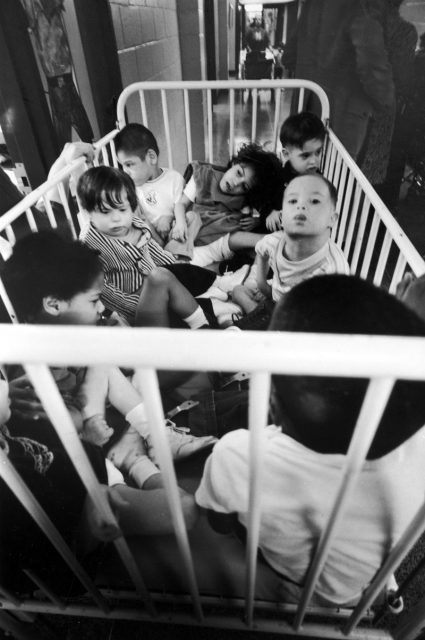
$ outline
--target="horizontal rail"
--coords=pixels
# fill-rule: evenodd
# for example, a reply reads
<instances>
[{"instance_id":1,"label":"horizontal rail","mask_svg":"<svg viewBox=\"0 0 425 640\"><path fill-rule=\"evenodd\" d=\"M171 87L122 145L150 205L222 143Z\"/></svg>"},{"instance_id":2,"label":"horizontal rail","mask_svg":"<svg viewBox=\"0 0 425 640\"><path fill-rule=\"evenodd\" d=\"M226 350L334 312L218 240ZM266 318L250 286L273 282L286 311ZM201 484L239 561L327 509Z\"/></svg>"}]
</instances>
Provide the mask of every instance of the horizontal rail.
<instances>
[{"instance_id":1,"label":"horizontal rail","mask_svg":"<svg viewBox=\"0 0 425 640\"><path fill-rule=\"evenodd\" d=\"M320 100L322 111L322 119L326 122L329 118L329 101L325 92L321 87L312 81L295 79L274 80L268 79L262 79L260 80L226 80L204 81L187 81L141 82L133 83L126 87L120 95L117 105L117 125L120 129L126 124L125 117L125 108L128 98L135 93L139 92L159 90L182 90L186 89L199 90L222 90L237 89L241 90L250 89L307 89L315 93Z\"/></svg>"},{"instance_id":2,"label":"horizontal rail","mask_svg":"<svg viewBox=\"0 0 425 640\"><path fill-rule=\"evenodd\" d=\"M53 365L115 364L122 366L173 370L218 370L229 371L240 370L350 377L392 377L413 380L425 379L425 339L419 338L294 333L288 332L240 332L179 330L176 348L176 330L166 329L66 326L3 325L0 330L0 362L46 363Z\"/></svg>"}]
</instances>

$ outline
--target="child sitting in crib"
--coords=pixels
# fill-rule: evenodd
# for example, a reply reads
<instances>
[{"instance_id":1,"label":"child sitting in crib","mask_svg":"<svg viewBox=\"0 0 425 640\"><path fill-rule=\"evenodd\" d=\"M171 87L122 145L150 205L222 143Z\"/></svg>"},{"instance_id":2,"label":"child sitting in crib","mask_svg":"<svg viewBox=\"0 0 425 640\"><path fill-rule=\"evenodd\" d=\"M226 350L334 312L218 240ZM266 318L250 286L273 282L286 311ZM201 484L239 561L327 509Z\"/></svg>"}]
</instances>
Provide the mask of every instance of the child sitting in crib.
<instances>
[{"instance_id":1,"label":"child sitting in crib","mask_svg":"<svg viewBox=\"0 0 425 640\"><path fill-rule=\"evenodd\" d=\"M232 295L233 301L241 306L247 315L234 324L241 329L267 329L274 306L287 291L300 282L316 275L334 273L349 274L349 266L342 251L330 238L330 232L338 217L336 210L337 194L334 186L325 178L319 174L311 175L307 174L293 178L286 188L284 194L281 221L284 231L278 231L263 237L256 245L255 250L257 255L255 262L257 282L257 288L244 285L234 288ZM270 268L273 274L270 284L267 279Z\"/></svg>"},{"instance_id":2,"label":"child sitting in crib","mask_svg":"<svg viewBox=\"0 0 425 640\"><path fill-rule=\"evenodd\" d=\"M298 601L321 533L332 508L346 462L346 456L368 382L364 379L287 375L273 375L271 407L275 424L263 431L262 487L261 520L259 546L264 558L282 578L282 599L287 602ZM354 606L390 551L422 504L425 490L423 463L425 452L425 404L424 382L397 381L341 521L311 602L312 606ZM309 279L293 288L282 298L275 310L270 327L271 331L418 336L425 337L425 324L393 296L358 278L339 275L327 275ZM212 525L220 532L228 531L237 521L245 527L248 521L249 471L249 430L236 430L222 437L207 461L200 487L195 495L198 504L210 511Z\"/></svg>"},{"instance_id":3,"label":"child sitting in crib","mask_svg":"<svg viewBox=\"0 0 425 640\"><path fill-rule=\"evenodd\" d=\"M158 470L146 480L143 490L127 486L117 472L111 476L110 464L99 447L83 440L83 446L103 492L117 518L118 525L99 512L96 505L86 494L86 490L71 460L58 439L52 445L47 433L54 428L45 420L39 420L30 432L10 414L7 382L0 379L0 450L6 455L65 540L82 560L99 546L99 542L111 541L121 536L157 535L170 534L173 530L172 520L167 499ZM66 566L25 509L4 482L0 478L0 571L2 587L24 593L34 590L34 583L21 571L30 569L50 587L61 593L67 593L70 585ZM191 529L197 518L197 508L192 496L181 490L181 502L186 526Z\"/></svg>"},{"instance_id":4,"label":"child sitting in crib","mask_svg":"<svg viewBox=\"0 0 425 640\"><path fill-rule=\"evenodd\" d=\"M280 140L282 147L282 156L284 163L280 193L282 197L285 188L294 177L306 174L315 173L319 171L326 131L324 124L318 116L309 112L302 112L289 116L283 123L280 130ZM266 220L266 226L269 231L277 231L281 229L280 205L283 199L280 199L278 208L271 212Z\"/></svg>"},{"instance_id":5,"label":"child sitting in crib","mask_svg":"<svg viewBox=\"0 0 425 640\"><path fill-rule=\"evenodd\" d=\"M43 324L57 324L96 325L105 309L100 299L103 281L103 273L98 253L79 242L65 240L52 231L31 235L17 242L12 256L5 264L3 270L3 280L19 319L23 322ZM145 415L141 395L116 367L103 368L95 367L75 369L65 368L53 369L55 379L69 405L77 428L83 439L99 446L106 446L109 459L139 487L160 486L161 477L154 463L156 459L149 428ZM167 427L167 435L174 459L184 458L214 444L215 438L209 436L197 438L174 429L171 422ZM24 417L44 417L44 412L26 378L20 376L11 386L15 412L24 410ZM112 445L108 443L114 433L104 419L106 398L131 426Z\"/></svg>"},{"instance_id":6,"label":"child sitting in crib","mask_svg":"<svg viewBox=\"0 0 425 640\"><path fill-rule=\"evenodd\" d=\"M175 205L181 197L184 185L183 175L172 169L159 167L159 148L155 137L151 131L141 124L135 123L130 123L121 130L114 139L117 156L124 172L128 174L134 181L143 216L158 234L157 239L166 250L179 257L193 255L193 243L200 226L199 217L189 211L185 215L175 209Z\"/></svg>"},{"instance_id":7,"label":"child sitting in crib","mask_svg":"<svg viewBox=\"0 0 425 640\"><path fill-rule=\"evenodd\" d=\"M256 144L243 145L239 151L231 160L227 170L210 164L196 161L190 164L189 178L181 198L175 206L175 216L183 216L189 208L200 216L201 227L195 241L195 245L208 245L222 236L239 230L250 231L260 224L261 218L269 213L275 205L281 179L282 167L280 161L274 153L266 151ZM260 217L250 215L253 209L259 210Z\"/></svg>"}]
</instances>

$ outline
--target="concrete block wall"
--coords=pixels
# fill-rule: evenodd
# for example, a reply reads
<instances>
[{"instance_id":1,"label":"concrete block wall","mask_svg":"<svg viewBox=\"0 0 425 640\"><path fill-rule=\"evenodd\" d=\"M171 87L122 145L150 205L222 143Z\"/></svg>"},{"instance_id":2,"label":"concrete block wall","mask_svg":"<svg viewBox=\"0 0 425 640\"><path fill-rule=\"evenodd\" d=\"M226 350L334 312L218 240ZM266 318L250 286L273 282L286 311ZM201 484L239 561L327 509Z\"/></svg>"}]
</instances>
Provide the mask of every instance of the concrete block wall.
<instances>
[{"instance_id":1,"label":"concrete block wall","mask_svg":"<svg viewBox=\"0 0 425 640\"><path fill-rule=\"evenodd\" d=\"M181 80L181 66L177 16L177 0L110 0L112 17L116 38L123 85L126 86L133 82L147 80Z\"/></svg>"},{"instance_id":2,"label":"concrete block wall","mask_svg":"<svg viewBox=\"0 0 425 640\"><path fill-rule=\"evenodd\" d=\"M202 59L203 33L199 33L202 23L199 0L109 0L117 44L117 49L123 86L140 81L154 81L202 79ZM183 123L183 96L181 92L174 92L167 102L168 113L170 120L170 134L172 142L173 167L183 173L188 159ZM161 166L169 166L165 143L165 133L162 123L162 104L159 96L147 93L146 100L148 119L147 124L158 140ZM193 158L203 159L205 151L203 137L203 106L198 100L190 99L190 109L192 126ZM127 102L127 117L129 122L142 122L139 96L134 96Z\"/></svg>"}]
</instances>

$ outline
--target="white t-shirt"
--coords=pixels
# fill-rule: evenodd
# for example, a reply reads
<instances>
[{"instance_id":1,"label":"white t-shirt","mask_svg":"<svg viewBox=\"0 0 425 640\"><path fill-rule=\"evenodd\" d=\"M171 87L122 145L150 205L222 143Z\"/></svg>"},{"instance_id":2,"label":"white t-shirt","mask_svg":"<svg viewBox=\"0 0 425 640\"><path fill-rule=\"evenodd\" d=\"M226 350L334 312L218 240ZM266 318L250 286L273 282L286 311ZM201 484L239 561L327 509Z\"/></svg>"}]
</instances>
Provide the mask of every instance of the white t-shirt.
<instances>
[{"instance_id":1,"label":"white t-shirt","mask_svg":"<svg viewBox=\"0 0 425 640\"><path fill-rule=\"evenodd\" d=\"M361 473L351 496L316 588L316 593L324 603L337 606L355 604L381 564L384 558L400 537L425 499L425 426L403 444L382 458L365 462ZM261 506L262 514L259 545L266 560L277 572L302 585L319 536L326 523L342 478L342 470L347 457L337 454L319 454L305 447L272 425L263 430L264 459L262 463L263 487L261 494ZM207 461L201 483L195 495L197 503L202 507L223 513L237 513L241 523L247 526L249 486L249 431L238 430L227 434L218 442Z\"/></svg>"},{"instance_id":2,"label":"white t-shirt","mask_svg":"<svg viewBox=\"0 0 425 640\"><path fill-rule=\"evenodd\" d=\"M182 175L173 169L164 168L160 176L155 179L147 182L143 185L136 188L137 195L143 212L147 220L154 225L161 216L167 216L174 217L174 207L176 203L180 198L183 192L184 182Z\"/></svg>"},{"instance_id":3,"label":"white t-shirt","mask_svg":"<svg viewBox=\"0 0 425 640\"><path fill-rule=\"evenodd\" d=\"M298 261L288 260L283 254L286 238L285 231L278 231L264 236L255 246L256 254L267 259L273 273L273 277L271 281L272 297L275 302L279 301L282 295L301 282L314 276L337 273L349 275L350 269L347 261L342 251L333 241L329 240L321 249L305 259Z\"/></svg>"}]
</instances>

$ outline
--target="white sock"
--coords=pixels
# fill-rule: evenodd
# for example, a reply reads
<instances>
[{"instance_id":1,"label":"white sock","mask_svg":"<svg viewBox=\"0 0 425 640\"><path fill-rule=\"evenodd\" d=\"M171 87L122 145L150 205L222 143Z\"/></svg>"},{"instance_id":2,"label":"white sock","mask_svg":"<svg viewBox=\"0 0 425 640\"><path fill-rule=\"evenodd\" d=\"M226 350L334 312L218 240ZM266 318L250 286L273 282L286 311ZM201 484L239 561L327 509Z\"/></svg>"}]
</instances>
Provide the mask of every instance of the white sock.
<instances>
[{"instance_id":1,"label":"white sock","mask_svg":"<svg viewBox=\"0 0 425 640\"><path fill-rule=\"evenodd\" d=\"M208 321L201 307L199 305L196 310L189 316L183 319L184 322L188 324L191 330L197 329L204 325L209 325Z\"/></svg>"},{"instance_id":2,"label":"white sock","mask_svg":"<svg viewBox=\"0 0 425 640\"><path fill-rule=\"evenodd\" d=\"M141 436L146 438L149 434L149 428L143 402L138 404L126 414L125 418L130 424Z\"/></svg>"}]
</instances>

